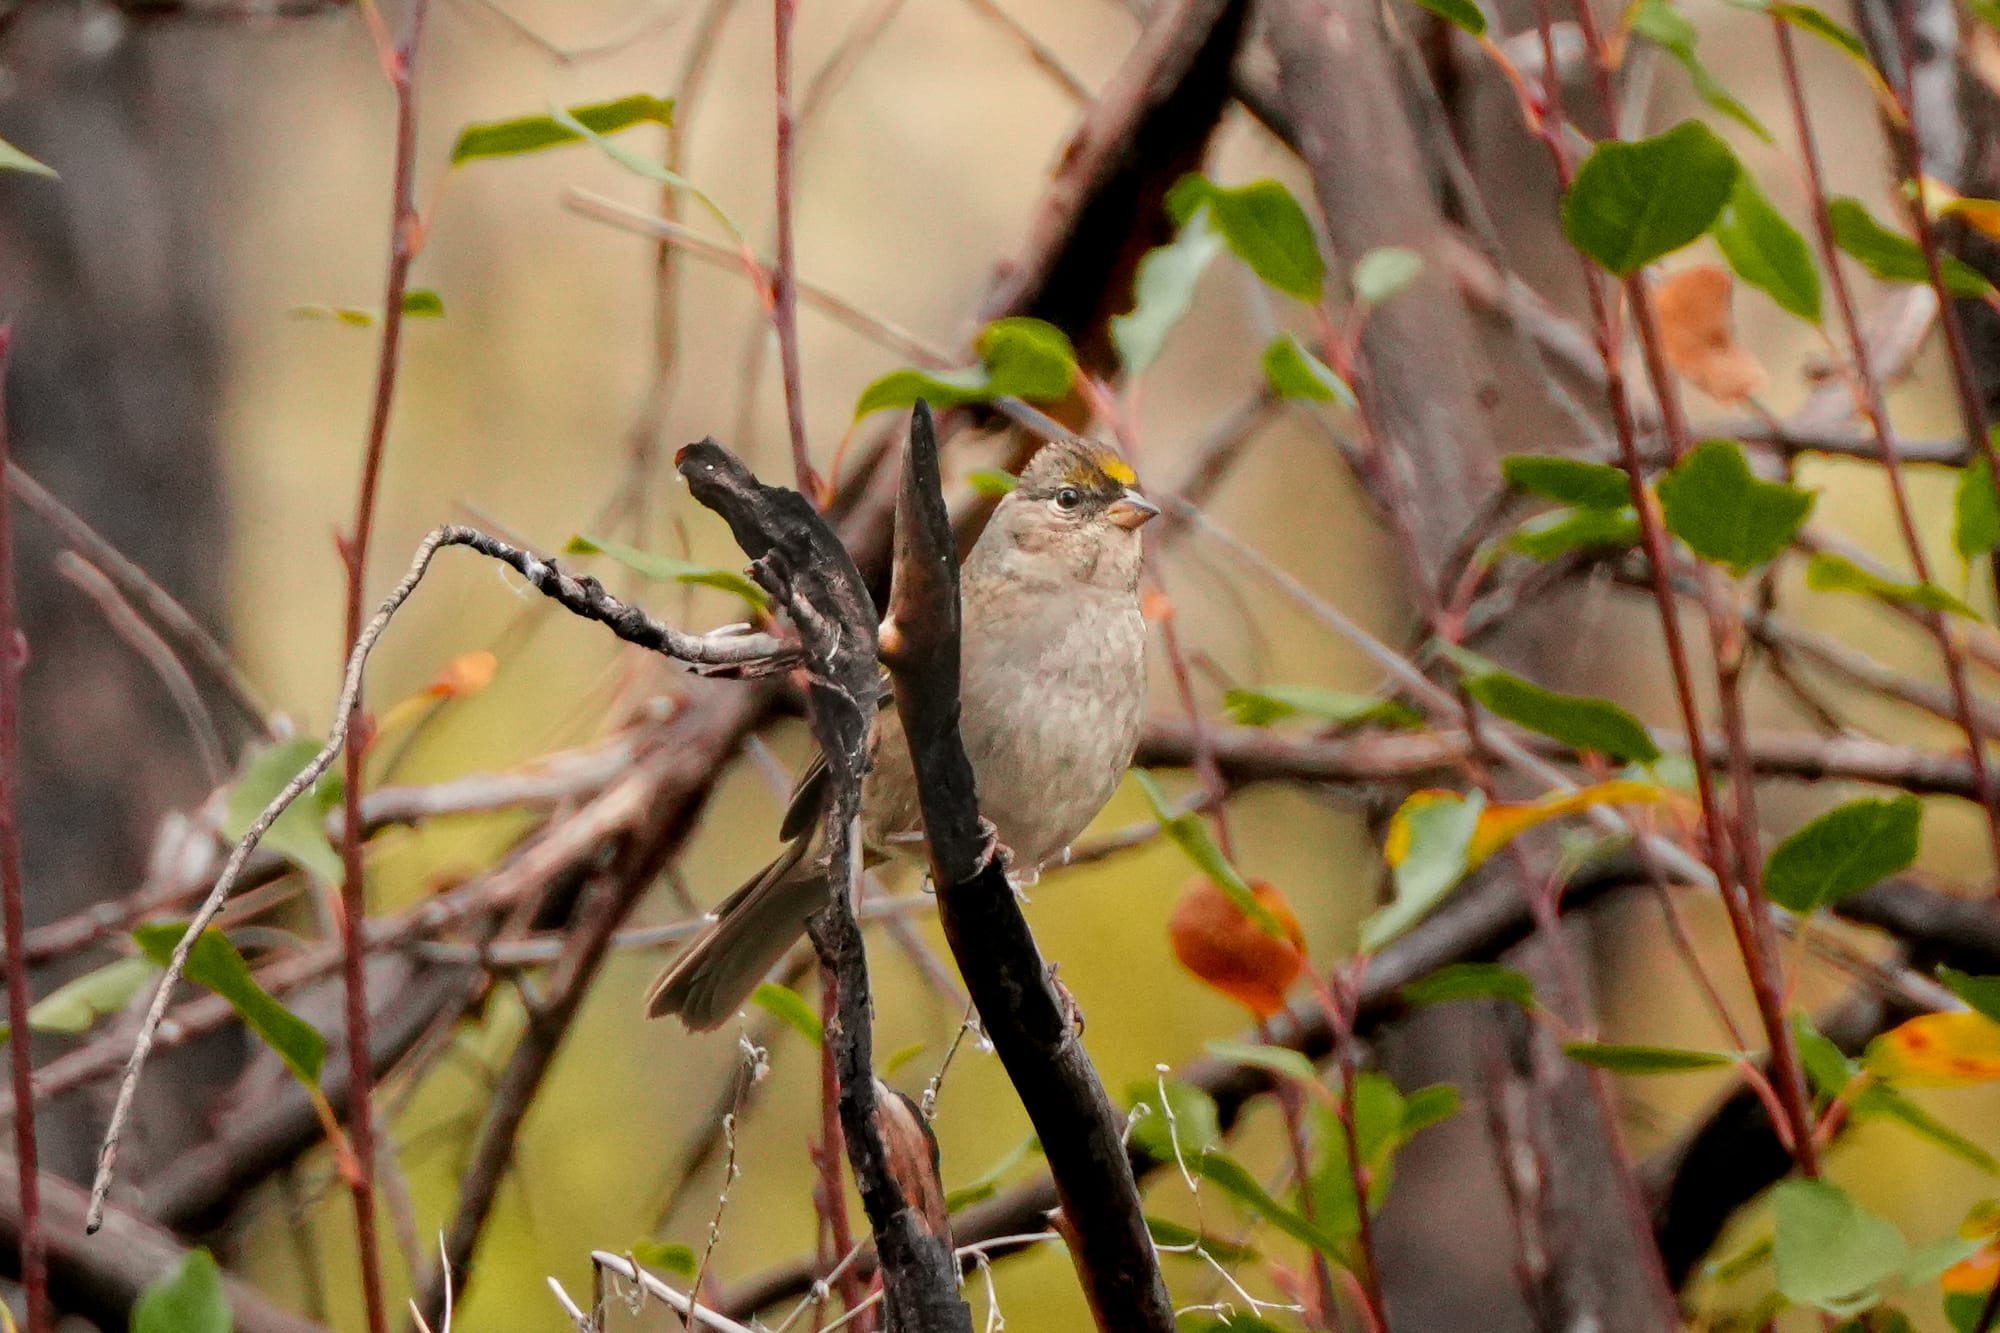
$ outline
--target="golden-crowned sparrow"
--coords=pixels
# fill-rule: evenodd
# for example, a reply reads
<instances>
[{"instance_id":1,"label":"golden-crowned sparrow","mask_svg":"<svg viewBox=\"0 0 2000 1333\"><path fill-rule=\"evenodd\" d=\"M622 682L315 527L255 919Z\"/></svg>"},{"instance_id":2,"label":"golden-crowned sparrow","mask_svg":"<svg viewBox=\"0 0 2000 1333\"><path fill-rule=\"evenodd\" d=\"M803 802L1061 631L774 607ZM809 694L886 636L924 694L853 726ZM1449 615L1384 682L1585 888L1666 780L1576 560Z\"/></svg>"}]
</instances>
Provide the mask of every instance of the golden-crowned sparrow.
<instances>
[{"instance_id":1,"label":"golden-crowned sparrow","mask_svg":"<svg viewBox=\"0 0 2000 1333\"><path fill-rule=\"evenodd\" d=\"M1113 795L1134 752L1144 708L1146 631L1137 591L1142 559L1139 528L1159 510L1133 490L1133 471L1111 451L1089 441L1065 439L1042 447L995 511L965 563L962 580L961 732L977 781L981 809L1019 872L1030 875L1068 846ZM713 1029L735 1012L802 932L805 919L826 902L827 883L820 827L823 770L816 764L801 781L780 831L790 844L780 856L718 906L714 923L688 945L654 986L648 1002L649 1015L678 1014L691 1030ZM863 787L863 839L871 859L925 856L918 795L898 715L891 708L878 715L873 765Z\"/></svg>"}]
</instances>

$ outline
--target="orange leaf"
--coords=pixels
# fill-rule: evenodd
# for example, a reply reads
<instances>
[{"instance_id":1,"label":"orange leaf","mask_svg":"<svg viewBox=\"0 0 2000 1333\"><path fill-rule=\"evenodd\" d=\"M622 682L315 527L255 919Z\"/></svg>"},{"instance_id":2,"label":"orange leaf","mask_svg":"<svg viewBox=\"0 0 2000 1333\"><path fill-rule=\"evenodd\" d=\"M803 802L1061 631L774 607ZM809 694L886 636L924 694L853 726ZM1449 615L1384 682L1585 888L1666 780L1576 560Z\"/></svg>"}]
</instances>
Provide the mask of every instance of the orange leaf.
<instances>
[{"instance_id":1,"label":"orange leaf","mask_svg":"<svg viewBox=\"0 0 2000 1333\"><path fill-rule=\"evenodd\" d=\"M489 685L497 672L497 657L491 651L479 650L463 654L453 659L427 688L426 693L434 698L449 699L477 694Z\"/></svg>"},{"instance_id":2,"label":"orange leaf","mask_svg":"<svg viewBox=\"0 0 2000 1333\"><path fill-rule=\"evenodd\" d=\"M1213 882L1201 876L1192 881L1175 908L1168 927L1176 958L1196 977L1250 1008L1259 1018L1267 1018L1285 1008L1285 995L1305 965L1304 939L1298 920L1282 894L1266 881L1250 881L1255 899L1271 912L1283 928L1286 938L1275 938L1264 930Z\"/></svg>"},{"instance_id":3,"label":"orange leaf","mask_svg":"<svg viewBox=\"0 0 2000 1333\"><path fill-rule=\"evenodd\" d=\"M1655 292L1665 355L1672 368L1707 396L1724 403L1736 403L1763 390L1769 377L1758 359L1735 340L1732 305L1734 276L1719 265L1700 265L1680 271L1660 282Z\"/></svg>"},{"instance_id":4,"label":"orange leaf","mask_svg":"<svg viewBox=\"0 0 2000 1333\"><path fill-rule=\"evenodd\" d=\"M2000 1025L1973 1011L1929 1013L1910 1020L1871 1042L1866 1055L1866 1064L1877 1075L1895 1084L1926 1086L1963 1086L2000 1080Z\"/></svg>"},{"instance_id":5,"label":"orange leaf","mask_svg":"<svg viewBox=\"0 0 2000 1333\"><path fill-rule=\"evenodd\" d=\"M1945 1295L1962 1295L1985 1296L2000 1278L2000 1251L1990 1246L1945 1270L1939 1279Z\"/></svg>"},{"instance_id":6,"label":"orange leaf","mask_svg":"<svg viewBox=\"0 0 2000 1333\"><path fill-rule=\"evenodd\" d=\"M1549 821L1599 805L1653 803L1665 799L1670 794L1659 785L1631 780L1613 780L1550 796L1531 803L1493 803L1480 813L1467 853L1467 869L1474 868L1526 831Z\"/></svg>"}]
</instances>

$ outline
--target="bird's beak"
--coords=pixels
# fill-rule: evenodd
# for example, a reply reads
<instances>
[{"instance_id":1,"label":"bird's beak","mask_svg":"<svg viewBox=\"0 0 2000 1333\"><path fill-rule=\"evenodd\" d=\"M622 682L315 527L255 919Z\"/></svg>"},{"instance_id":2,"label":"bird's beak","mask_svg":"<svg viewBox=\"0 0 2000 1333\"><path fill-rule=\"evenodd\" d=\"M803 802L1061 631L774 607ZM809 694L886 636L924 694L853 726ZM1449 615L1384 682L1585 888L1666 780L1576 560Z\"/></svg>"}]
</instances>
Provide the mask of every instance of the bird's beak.
<instances>
[{"instance_id":1,"label":"bird's beak","mask_svg":"<svg viewBox=\"0 0 2000 1333\"><path fill-rule=\"evenodd\" d=\"M1160 508L1136 492L1128 489L1122 496L1107 507L1104 513L1111 523L1128 530L1136 530L1161 513Z\"/></svg>"}]
</instances>

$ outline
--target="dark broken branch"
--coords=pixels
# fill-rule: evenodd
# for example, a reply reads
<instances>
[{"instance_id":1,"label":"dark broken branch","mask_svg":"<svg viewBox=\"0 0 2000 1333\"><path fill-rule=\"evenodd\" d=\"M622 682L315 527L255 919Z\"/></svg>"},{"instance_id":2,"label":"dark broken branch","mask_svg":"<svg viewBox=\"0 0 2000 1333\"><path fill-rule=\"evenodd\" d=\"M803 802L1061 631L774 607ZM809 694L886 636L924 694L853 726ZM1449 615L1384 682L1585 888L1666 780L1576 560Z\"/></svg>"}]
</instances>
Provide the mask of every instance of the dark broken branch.
<instances>
[{"instance_id":1,"label":"dark broken branch","mask_svg":"<svg viewBox=\"0 0 2000 1333\"><path fill-rule=\"evenodd\" d=\"M890 612L882 646L911 750L945 934L986 1030L1037 1132L1050 1167L1071 1253L1100 1330L1167 1333L1175 1323L1122 1138L1122 1125L1077 1034L1071 1009L1057 993L979 812L973 772L959 733L959 598L956 544L940 487L934 425L928 407L920 402L914 414L897 516L895 570Z\"/></svg>"},{"instance_id":2,"label":"dark broken branch","mask_svg":"<svg viewBox=\"0 0 2000 1333\"><path fill-rule=\"evenodd\" d=\"M840 1119L848 1157L882 1257L888 1326L892 1333L971 1332L971 1309L959 1298L950 1238L931 1227L921 1200L907 1197L882 1131L872 1052L873 1013L863 941L853 908L861 861L860 804L880 686L873 603L852 557L805 497L794 491L763 485L719 445L708 440L681 450L675 461L696 500L725 517L740 547L753 559L752 574L790 613L808 667L808 718L828 765L830 794L825 825L830 874L829 902L807 922L823 968L833 977L837 1006L825 1019L838 1077Z\"/></svg>"}]
</instances>

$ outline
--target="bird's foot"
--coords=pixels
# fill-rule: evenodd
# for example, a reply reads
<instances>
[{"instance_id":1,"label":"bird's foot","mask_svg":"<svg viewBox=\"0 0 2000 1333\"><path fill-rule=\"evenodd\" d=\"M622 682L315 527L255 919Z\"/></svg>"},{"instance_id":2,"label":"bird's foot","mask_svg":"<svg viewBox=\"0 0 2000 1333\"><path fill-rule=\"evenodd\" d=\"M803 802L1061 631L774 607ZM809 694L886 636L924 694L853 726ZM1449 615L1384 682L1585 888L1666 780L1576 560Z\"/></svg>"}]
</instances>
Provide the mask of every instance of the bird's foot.
<instances>
[{"instance_id":1,"label":"bird's foot","mask_svg":"<svg viewBox=\"0 0 2000 1333\"><path fill-rule=\"evenodd\" d=\"M1068 1028L1079 1037L1085 1029L1085 1018L1082 1010L1074 995L1059 978L1059 963L1046 963L1046 975L1054 992Z\"/></svg>"}]
</instances>

